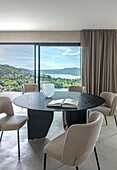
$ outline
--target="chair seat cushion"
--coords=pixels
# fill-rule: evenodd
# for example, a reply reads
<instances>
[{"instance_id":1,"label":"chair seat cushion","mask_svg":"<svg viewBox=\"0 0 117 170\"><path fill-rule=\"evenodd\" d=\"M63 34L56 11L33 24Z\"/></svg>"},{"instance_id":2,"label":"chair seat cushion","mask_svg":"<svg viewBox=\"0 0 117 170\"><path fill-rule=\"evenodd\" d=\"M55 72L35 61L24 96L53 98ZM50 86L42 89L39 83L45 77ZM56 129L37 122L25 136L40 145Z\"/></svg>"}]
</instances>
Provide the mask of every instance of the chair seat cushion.
<instances>
[{"instance_id":1,"label":"chair seat cushion","mask_svg":"<svg viewBox=\"0 0 117 170\"><path fill-rule=\"evenodd\" d=\"M25 124L28 119L28 117L26 116L18 116L12 115L14 116L6 116L0 119L0 129L1 131L14 130L18 130Z\"/></svg>"},{"instance_id":2,"label":"chair seat cushion","mask_svg":"<svg viewBox=\"0 0 117 170\"><path fill-rule=\"evenodd\" d=\"M65 138L66 134L66 133L63 134L57 137L45 146L44 151L46 153L52 157L60 161L61 161L61 157L63 153L64 143Z\"/></svg>"},{"instance_id":3,"label":"chair seat cushion","mask_svg":"<svg viewBox=\"0 0 117 170\"><path fill-rule=\"evenodd\" d=\"M106 108L103 104L102 106L100 106L90 109L91 112L95 111L99 111L100 112L105 116L109 116L111 112L111 108L107 107Z\"/></svg>"}]
</instances>

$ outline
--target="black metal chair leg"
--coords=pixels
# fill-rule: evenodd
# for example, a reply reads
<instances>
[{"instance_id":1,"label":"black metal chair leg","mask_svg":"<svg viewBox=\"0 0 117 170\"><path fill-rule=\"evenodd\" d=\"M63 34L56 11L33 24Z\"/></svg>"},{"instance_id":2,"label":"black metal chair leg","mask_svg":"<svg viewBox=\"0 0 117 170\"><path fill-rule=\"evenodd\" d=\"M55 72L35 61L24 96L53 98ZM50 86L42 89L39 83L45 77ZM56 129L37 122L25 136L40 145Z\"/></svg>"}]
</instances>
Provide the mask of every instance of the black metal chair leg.
<instances>
[{"instance_id":1,"label":"black metal chair leg","mask_svg":"<svg viewBox=\"0 0 117 170\"><path fill-rule=\"evenodd\" d=\"M117 128L117 122L116 115L114 115L115 123Z\"/></svg>"},{"instance_id":2,"label":"black metal chair leg","mask_svg":"<svg viewBox=\"0 0 117 170\"><path fill-rule=\"evenodd\" d=\"M108 125L107 119L106 116L104 116L105 118L106 125Z\"/></svg>"},{"instance_id":3,"label":"black metal chair leg","mask_svg":"<svg viewBox=\"0 0 117 170\"><path fill-rule=\"evenodd\" d=\"M97 164L98 170L100 170L100 167L98 158L96 149L96 145L94 148L94 151Z\"/></svg>"},{"instance_id":4,"label":"black metal chair leg","mask_svg":"<svg viewBox=\"0 0 117 170\"><path fill-rule=\"evenodd\" d=\"M67 126L66 117L66 112L64 111L62 112L63 122L63 126L66 131Z\"/></svg>"},{"instance_id":5,"label":"black metal chair leg","mask_svg":"<svg viewBox=\"0 0 117 170\"><path fill-rule=\"evenodd\" d=\"M46 159L47 155L48 154L44 153L44 169L42 170L46 170Z\"/></svg>"},{"instance_id":6,"label":"black metal chair leg","mask_svg":"<svg viewBox=\"0 0 117 170\"><path fill-rule=\"evenodd\" d=\"M88 112L88 120L90 116L90 110L86 111Z\"/></svg>"},{"instance_id":7,"label":"black metal chair leg","mask_svg":"<svg viewBox=\"0 0 117 170\"><path fill-rule=\"evenodd\" d=\"M2 130L1 134L0 141L2 140L3 132Z\"/></svg>"},{"instance_id":8,"label":"black metal chair leg","mask_svg":"<svg viewBox=\"0 0 117 170\"><path fill-rule=\"evenodd\" d=\"M76 166L76 170L79 170L78 166L77 168Z\"/></svg>"},{"instance_id":9,"label":"black metal chair leg","mask_svg":"<svg viewBox=\"0 0 117 170\"><path fill-rule=\"evenodd\" d=\"M17 130L17 134L18 146L18 158L20 161L20 145L19 134L19 130Z\"/></svg>"}]
</instances>

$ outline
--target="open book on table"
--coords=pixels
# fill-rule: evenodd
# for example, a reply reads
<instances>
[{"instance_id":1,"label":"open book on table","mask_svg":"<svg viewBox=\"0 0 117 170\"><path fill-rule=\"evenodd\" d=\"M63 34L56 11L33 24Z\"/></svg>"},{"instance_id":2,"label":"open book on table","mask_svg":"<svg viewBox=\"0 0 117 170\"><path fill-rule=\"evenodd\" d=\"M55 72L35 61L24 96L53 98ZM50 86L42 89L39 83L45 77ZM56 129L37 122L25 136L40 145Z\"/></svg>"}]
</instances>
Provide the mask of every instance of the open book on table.
<instances>
[{"instance_id":1,"label":"open book on table","mask_svg":"<svg viewBox=\"0 0 117 170\"><path fill-rule=\"evenodd\" d=\"M77 108L78 106L78 101L73 99L67 98L68 99L63 99L53 100L49 103L48 104L47 106L50 107L56 107L69 108Z\"/></svg>"}]
</instances>

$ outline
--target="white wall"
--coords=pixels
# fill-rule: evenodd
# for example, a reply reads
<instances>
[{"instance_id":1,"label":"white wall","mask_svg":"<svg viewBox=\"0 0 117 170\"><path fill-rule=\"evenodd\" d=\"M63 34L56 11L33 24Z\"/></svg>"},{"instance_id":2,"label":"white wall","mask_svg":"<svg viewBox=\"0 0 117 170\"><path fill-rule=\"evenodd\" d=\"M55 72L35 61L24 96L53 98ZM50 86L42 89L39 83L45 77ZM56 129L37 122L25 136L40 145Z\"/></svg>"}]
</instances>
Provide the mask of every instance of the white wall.
<instances>
[{"instance_id":1,"label":"white wall","mask_svg":"<svg viewBox=\"0 0 117 170\"><path fill-rule=\"evenodd\" d=\"M66 42L80 42L80 31L0 31L0 43L5 42L3 43L12 42L63 42L61 43Z\"/></svg>"}]
</instances>

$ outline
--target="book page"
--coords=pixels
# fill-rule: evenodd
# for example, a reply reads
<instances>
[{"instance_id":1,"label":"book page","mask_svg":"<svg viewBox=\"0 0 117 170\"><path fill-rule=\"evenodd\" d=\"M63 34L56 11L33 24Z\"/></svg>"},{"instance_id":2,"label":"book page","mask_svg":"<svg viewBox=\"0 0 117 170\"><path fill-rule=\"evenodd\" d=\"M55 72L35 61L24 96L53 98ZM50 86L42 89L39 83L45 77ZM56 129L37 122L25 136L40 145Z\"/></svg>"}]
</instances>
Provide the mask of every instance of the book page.
<instances>
[{"instance_id":1,"label":"book page","mask_svg":"<svg viewBox=\"0 0 117 170\"><path fill-rule=\"evenodd\" d=\"M63 104L76 105L78 101L77 101L73 99L67 98L69 99L65 99L65 102L64 100Z\"/></svg>"},{"instance_id":2,"label":"book page","mask_svg":"<svg viewBox=\"0 0 117 170\"><path fill-rule=\"evenodd\" d=\"M59 106L59 108L62 104L64 100L65 99L60 99L56 100L52 100L50 103L49 102L47 106Z\"/></svg>"},{"instance_id":3,"label":"book page","mask_svg":"<svg viewBox=\"0 0 117 170\"><path fill-rule=\"evenodd\" d=\"M77 108L78 106L78 101L73 99L68 98L67 100L66 98L62 105L62 107L71 108Z\"/></svg>"}]
</instances>

